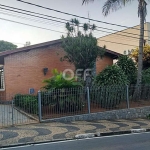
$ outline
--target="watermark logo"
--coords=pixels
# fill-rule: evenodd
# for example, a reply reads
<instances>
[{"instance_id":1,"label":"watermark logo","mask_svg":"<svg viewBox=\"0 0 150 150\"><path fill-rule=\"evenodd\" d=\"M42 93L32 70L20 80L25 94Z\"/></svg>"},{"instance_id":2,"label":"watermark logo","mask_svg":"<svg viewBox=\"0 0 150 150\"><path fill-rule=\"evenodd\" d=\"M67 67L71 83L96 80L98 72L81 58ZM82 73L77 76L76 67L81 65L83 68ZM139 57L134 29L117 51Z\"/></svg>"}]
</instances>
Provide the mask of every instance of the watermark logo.
<instances>
[{"instance_id":1,"label":"watermark logo","mask_svg":"<svg viewBox=\"0 0 150 150\"><path fill-rule=\"evenodd\" d=\"M69 69L65 69L63 72L63 78L66 80L72 80L74 78L78 79L76 78L81 77L83 77L84 80L86 80L87 76L90 76L92 71L92 69L84 69L86 70L82 69L77 69L75 72L75 74L73 70Z\"/></svg>"}]
</instances>

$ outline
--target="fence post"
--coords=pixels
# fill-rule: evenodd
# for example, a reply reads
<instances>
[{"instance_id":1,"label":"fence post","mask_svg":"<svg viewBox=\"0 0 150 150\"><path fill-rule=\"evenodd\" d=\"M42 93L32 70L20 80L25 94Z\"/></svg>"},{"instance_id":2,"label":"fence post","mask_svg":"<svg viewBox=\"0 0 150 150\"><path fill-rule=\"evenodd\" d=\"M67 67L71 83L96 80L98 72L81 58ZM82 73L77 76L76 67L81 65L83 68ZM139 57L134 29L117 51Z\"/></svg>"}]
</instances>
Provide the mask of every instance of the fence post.
<instances>
[{"instance_id":1,"label":"fence post","mask_svg":"<svg viewBox=\"0 0 150 150\"><path fill-rule=\"evenodd\" d=\"M89 87L87 87L87 93L88 105L88 112L90 115L90 94Z\"/></svg>"},{"instance_id":2,"label":"fence post","mask_svg":"<svg viewBox=\"0 0 150 150\"><path fill-rule=\"evenodd\" d=\"M12 127L14 124L14 110L13 106L14 100L12 100Z\"/></svg>"},{"instance_id":3,"label":"fence post","mask_svg":"<svg viewBox=\"0 0 150 150\"><path fill-rule=\"evenodd\" d=\"M126 95L127 105L128 110L129 108L129 87L130 86L126 85Z\"/></svg>"},{"instance_id":4,"label":"fence post","mask_svg":"<svg viewBox=\"0 0 150 150\"><path fill-rule=\"evenodd\" d=\"M42 116L41 105L41 91L38 91L38 112L39 122L43 121L42 120Z\"/></svg>"}]
</instances>

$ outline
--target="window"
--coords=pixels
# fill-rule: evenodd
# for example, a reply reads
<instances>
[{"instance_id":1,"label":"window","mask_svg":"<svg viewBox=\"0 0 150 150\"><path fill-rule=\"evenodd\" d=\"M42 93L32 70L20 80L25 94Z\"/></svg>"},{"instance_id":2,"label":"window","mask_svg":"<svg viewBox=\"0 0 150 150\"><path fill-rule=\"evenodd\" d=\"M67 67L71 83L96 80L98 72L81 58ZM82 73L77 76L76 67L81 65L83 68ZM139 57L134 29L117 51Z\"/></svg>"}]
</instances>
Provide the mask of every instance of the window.
<instances>
[{"instance_id":1,"label":"window","mask_svg":"<svg viewBox=\"0 0 150 150\"><path fill-rule=\"evenodd\" d=\"M0 69L0 90L4 90L5 89L4 84L4 70L2 66Z\"/></svg>"}]
</instances>

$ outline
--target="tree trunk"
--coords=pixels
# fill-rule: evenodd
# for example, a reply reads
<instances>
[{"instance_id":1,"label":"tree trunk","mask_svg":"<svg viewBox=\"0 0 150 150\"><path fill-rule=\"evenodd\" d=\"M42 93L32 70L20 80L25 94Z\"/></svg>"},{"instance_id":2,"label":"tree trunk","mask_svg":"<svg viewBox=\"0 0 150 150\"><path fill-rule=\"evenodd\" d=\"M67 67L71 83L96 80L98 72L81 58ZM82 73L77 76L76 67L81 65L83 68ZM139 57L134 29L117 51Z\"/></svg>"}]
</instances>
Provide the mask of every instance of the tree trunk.
<instances>
[{"instance_id":1,"label":"tree trunk","mask_svg":"<svg viewBox=\"0 0 150 150\"><path fill-rule=\"evenodd\" d=\"M144 19L145 21L144 14L144 8L143 3L142 1L144 0L139 0L139 9L140 13L139 11L140 19L140 34L139 45L138 60L138 68L137 77L137 81L135 90L133 98L135 99L133 100L140 100L141 96L141 90L142 86L141 88L142 80L142 76L143 60L143 52L144 36Z\"/></svg>"},{"instance_id":2,"label":"tree trunk","mask_svg":"<svg viewBox=\"0 0 150 150\"><path fill-rule=\"evenodd\" d=\"M140 35L139 46L138 61L138 67L137 82L137 86L140 86L142 82L142 75L143 61L143 50L144 36L144 19L145 21L143 9L142 0L140 0L139 4L140 2L140 8L141 6L140 11Z\"/></svg>"}]
</instances>

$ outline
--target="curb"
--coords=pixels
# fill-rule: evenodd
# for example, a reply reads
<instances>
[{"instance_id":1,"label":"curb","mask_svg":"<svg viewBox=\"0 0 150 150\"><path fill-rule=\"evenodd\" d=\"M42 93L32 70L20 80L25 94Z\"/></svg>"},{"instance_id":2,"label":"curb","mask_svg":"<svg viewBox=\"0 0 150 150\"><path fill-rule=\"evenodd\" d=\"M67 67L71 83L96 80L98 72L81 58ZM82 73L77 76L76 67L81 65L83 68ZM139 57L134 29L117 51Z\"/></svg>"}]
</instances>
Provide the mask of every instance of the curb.
<instances>
[{"instance_id":1,"label":"curb","mask_svg":"<svg viewBox=\"0 0 150 150\"><path fill-rule=\"evenodd\" d=\"M79 139L90 138L96 137L109 136L114 135L127 134L142 133L146 132L150 132L150 129L147 129L143 128L141 129L132 129L124 131L109 132L103 133L98 132L96 133L91 133L83 134L79 134L75 136L75 139Z\"/></svg>"}]
</instances>

